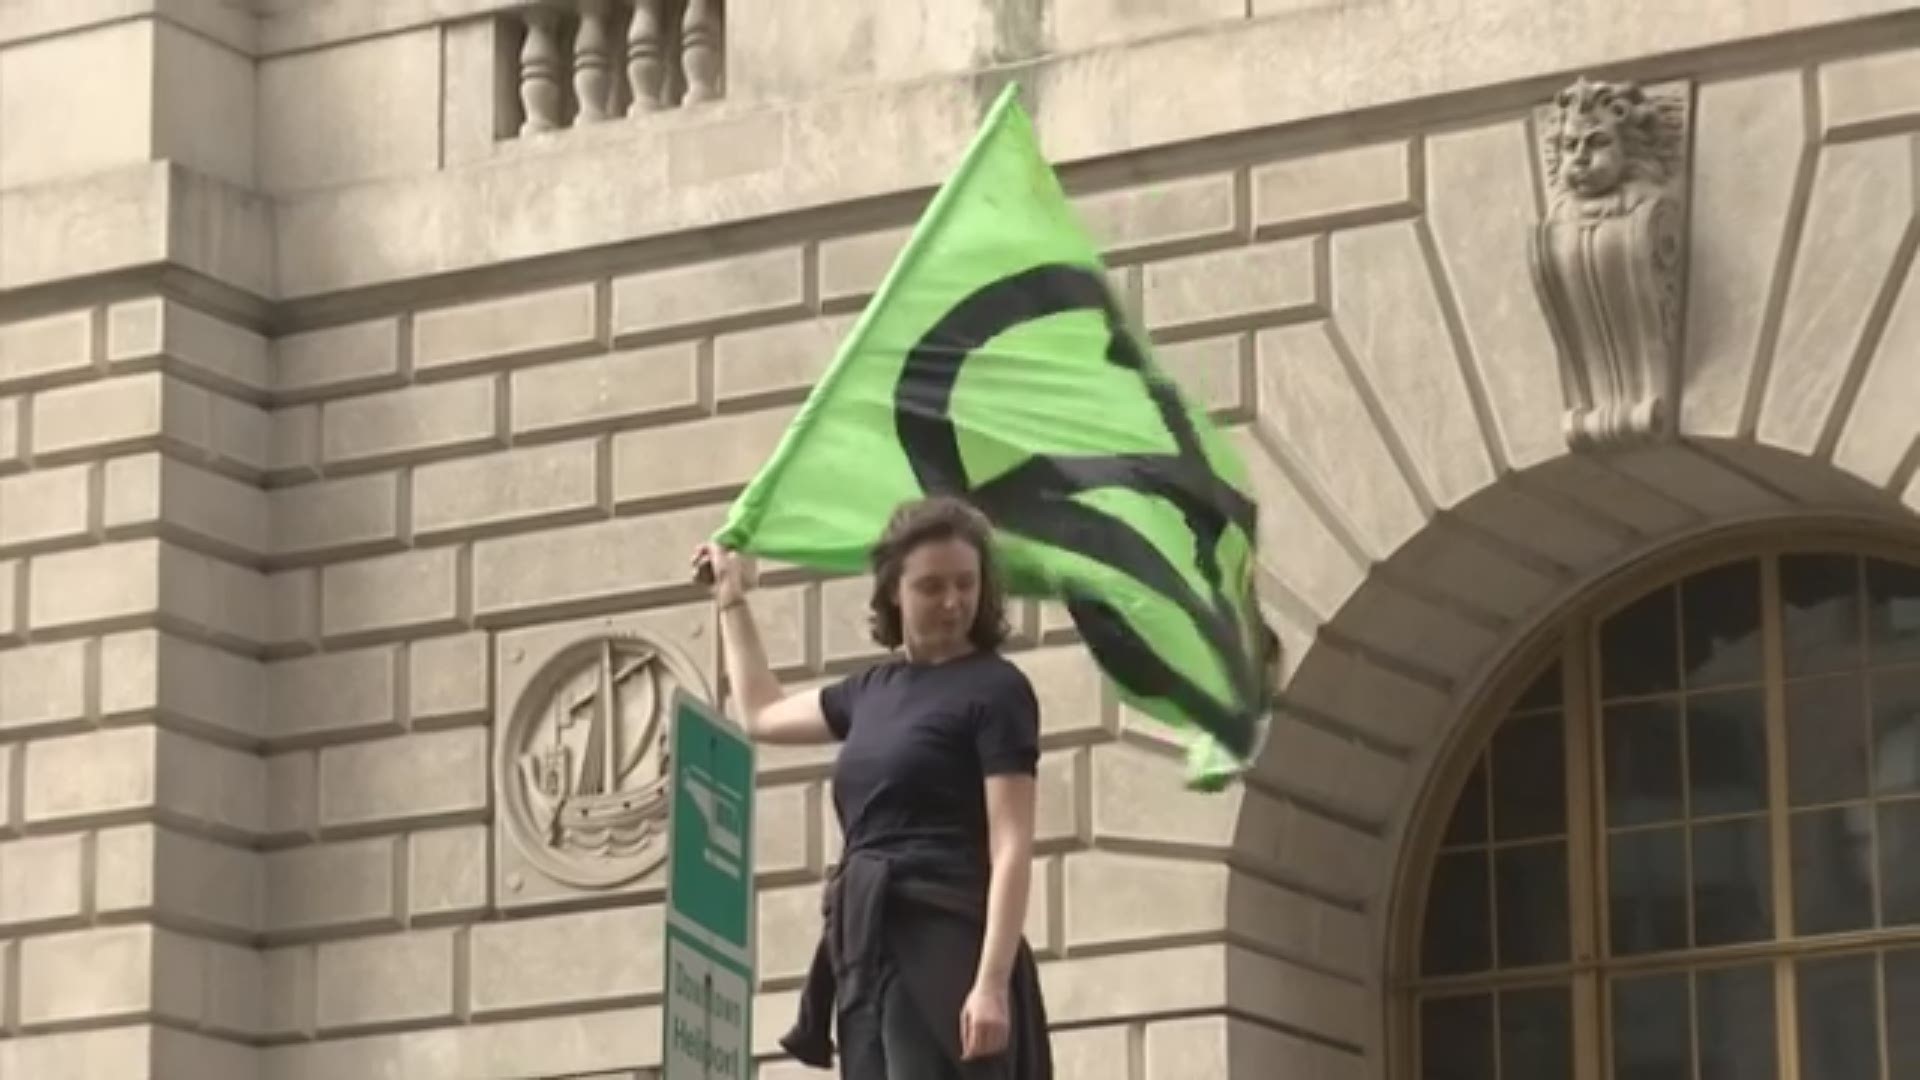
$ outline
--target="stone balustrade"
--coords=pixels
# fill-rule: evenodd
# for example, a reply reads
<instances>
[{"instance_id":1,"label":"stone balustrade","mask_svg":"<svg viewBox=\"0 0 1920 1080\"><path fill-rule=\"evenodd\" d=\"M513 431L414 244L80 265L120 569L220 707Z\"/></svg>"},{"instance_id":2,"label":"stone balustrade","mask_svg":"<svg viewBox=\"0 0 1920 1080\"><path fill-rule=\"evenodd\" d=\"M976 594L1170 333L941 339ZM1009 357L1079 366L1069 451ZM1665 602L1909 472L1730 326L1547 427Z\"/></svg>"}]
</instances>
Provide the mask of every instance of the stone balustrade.
<instances>
[{"instance_id":1,"label":"stone balustrade","mask_svg":"<svg viewBox=\"0 0 1920 1080\"><path fill-rule=\"evenodd\" d=\"M714 100L723 95L725 78L725 0L572 0L565 3L546 3L502 14L508 40L518 40L517 65L503 66L501 76L513 80L513 98L518 102L519 122L512 134L525 136Z\"/></svg>"}]
</instances>

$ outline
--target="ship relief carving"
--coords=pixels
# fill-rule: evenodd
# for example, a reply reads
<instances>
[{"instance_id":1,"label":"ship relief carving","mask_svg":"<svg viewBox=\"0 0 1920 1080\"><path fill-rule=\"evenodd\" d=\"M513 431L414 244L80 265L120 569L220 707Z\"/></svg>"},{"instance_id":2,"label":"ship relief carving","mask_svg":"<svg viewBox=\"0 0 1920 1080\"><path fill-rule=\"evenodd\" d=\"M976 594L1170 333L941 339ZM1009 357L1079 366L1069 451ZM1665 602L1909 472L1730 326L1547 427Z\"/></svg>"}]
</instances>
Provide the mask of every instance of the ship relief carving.
<instances>
[{"instance_id":1,"label":"ship relief carving","mask_svg":"<svg viewBox=\"0 0 1920 1080\"><path fill-rule=\"evenodd\" d=\"M658 868L665 858L668 799L669 709L677 687L706 697L697 674L666 647L634 635L600 635L562 648L530 679L510 715L496 758L496 785L501 797L501 818L518 856L559 885L592 890L617 887ZM507 875L508 890L519 891L526 883L516 871Z\"/></svg>"},{"instance_id":2,"label":"ship relief carving","mask_svg":"<svg viewBox=\"0 0 1920 1080\"><path fill-rule=\"evenodd\" d=\"M1529 254L1534 283L1556 341L1566 403L1562 429L1574 449L1593 449L1653 441L1671 434L1676 423L1686 254L1686 164L1690 111L1684 89L1654 93L1631 83L1589 81L1583 77L1536 113L1547 198L1545 219L1536 226Z\"/></svg>"}]
</instances>

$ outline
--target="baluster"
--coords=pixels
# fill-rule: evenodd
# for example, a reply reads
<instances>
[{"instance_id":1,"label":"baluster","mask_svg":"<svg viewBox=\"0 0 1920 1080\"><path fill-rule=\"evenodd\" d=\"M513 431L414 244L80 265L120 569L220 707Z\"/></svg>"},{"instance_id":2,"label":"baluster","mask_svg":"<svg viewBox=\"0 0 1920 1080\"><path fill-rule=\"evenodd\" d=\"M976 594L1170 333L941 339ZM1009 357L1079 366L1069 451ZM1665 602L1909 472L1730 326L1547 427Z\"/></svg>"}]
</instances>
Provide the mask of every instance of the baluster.
<instances>
[{"instance_id":1,"label":"baluster","mask_svg":"<svg viewBox=\"0 0 1920 1080\"><path fill-rule=\"evenodd\" d=\"M717 0L688 0L682 25L682 61L688 85L685 102L690 104L719 98L722 90L722 13Z\"/></svg>"},{"instance_id":2,"label":"baluster","mask_svg":"<svg viewBox=\"0 0 1920 1080\"><path fill-rule=\"evenodd\" d=\"M573 81L581 122L597 122L607 118L611 84L609 76L610 58L609 38L607 26L608 0L580 0L580 20L575 36L573 62Z\"/></svg>"},{"instance_id":3,"label":"baluster","mask_svg":"<svg viewBox=\"0 0 1920 1080\"><path fill-rule=\"evenodd\" d=\"M657 110L663 107L663 81L665 70L662 54L662 0L636 0L627 34L626 67L631 96L630 117Z\"/></svg>"},{"instance_id":4,"label":"baluster","mask_svg":"<svg viewBox=\"0 0 1920 1080\"><path fill-rule=\"evenodd\" d=\"M557 14L548 8L530 8L523 13L526 34L520 55L520 96L525 114L519 133L523 135L554 130L561 126L563 95L560 81L562 64L556 35Z\"/></svg>"}]
</instances>

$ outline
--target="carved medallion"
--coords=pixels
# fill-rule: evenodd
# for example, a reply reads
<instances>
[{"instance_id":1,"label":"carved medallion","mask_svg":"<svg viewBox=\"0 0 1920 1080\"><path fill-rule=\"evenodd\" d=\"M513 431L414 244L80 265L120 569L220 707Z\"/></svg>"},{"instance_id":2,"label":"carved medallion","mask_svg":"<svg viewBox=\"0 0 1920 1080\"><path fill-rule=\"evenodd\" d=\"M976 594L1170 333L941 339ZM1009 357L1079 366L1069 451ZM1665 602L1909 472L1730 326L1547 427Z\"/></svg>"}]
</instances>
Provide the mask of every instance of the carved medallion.
<instances>
[{"instance_id":1,"label":"carved medallion","mask_svg":"<svg viewBox=\"0 0 1920 1080\"><path fill-rule=\"evenodd\" d=\"M1685 219L1688 104L1684 92L1651 94L1630 83L1593 82L1581 78L1538 112L1543 172L1547 188L1547 218L1537 226L1529 254L1535 284L1558 346L1567 410L1563 426L1570 445L1584 449L1648 441L1671 434L1677 414L1683 288L1686 268Z\"/></svg>"},{"instance_id":2,"label":"carved medallion","mask_svg":"<svg viewBox=\"0 0 1920 1080\"><path fill-rule=\"evenodd\" d=\"M528 683L515 704L496 754L496 780L503 822L516 848L534 868L564 885L595 889L618 886L658 867L666 855L669 710L676 688L707 696L696 672L664 647L637 636L603 635L577 641L553 655Z\"/></svg>"}]
</instances>

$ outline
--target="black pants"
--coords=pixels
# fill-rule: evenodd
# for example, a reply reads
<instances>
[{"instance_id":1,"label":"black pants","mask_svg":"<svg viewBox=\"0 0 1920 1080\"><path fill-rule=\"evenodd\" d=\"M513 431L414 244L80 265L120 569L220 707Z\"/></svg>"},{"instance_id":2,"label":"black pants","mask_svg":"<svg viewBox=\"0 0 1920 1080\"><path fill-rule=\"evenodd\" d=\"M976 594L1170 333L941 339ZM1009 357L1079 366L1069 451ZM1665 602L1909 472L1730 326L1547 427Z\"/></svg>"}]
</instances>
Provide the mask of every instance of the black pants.
<instances>
[{"instance_id":1,"label":"black pants","mask_svg":"<svg viewBox=\"0 0 1920 1080\"><path fill-rule=\"evenodd\" d=\"M864 1031L843 1031L843 1048L877 1047L884 1059L883 1063L861 1062L850 1057L842 1060L843 1076L883 1076L888 1080L994 1080L1004 1074L1005 1056L998 1056L984 1061L961 1063L953 1061L928 1025L905 982L889 971L867 1006L842 1016L843 1025L864 1027ZM867 1033L877 1030L877 1040Z\"/></svg>"}]
</instances>

